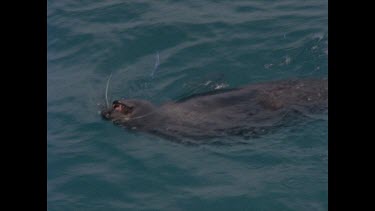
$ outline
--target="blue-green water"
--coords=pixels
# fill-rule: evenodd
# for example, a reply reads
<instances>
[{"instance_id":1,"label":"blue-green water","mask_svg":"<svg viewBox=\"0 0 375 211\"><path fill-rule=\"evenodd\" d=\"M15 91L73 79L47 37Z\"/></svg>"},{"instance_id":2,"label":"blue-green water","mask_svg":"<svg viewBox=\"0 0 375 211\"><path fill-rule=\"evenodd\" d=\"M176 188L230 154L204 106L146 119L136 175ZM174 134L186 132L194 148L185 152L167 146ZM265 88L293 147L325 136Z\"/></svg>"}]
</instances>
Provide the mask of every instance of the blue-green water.
<instances>
[{"instance_id":1,"label":"blue-green water","mask_svg":"<svg viewBox=\"0 0 375 211\"><path fill-rule=\"evenodd\" d=\"M113 73L109 94L112 99L121 97L146 99L158 103L174 100L196 91L202 92L221 87L232 88L256 82L295 77L326 77L328 72L328 2L321 0L248 1L225 1L211 0L189 1L118 1L94 1L48 0L47 23L47 68L47 107L47 202L48 210L256 210L328 210L328 138L327 119L312 119L304 123L283 128L274 133L247 140L246 144L226 146L209 145L191 146L182 145L147 134L130 132L102 120L98 114L98 104L104 104L106 80ZM151 78L158 53L160 64ZM228 139L241 139L241 137L228 137Z\"/></svg>"}]
</instances>

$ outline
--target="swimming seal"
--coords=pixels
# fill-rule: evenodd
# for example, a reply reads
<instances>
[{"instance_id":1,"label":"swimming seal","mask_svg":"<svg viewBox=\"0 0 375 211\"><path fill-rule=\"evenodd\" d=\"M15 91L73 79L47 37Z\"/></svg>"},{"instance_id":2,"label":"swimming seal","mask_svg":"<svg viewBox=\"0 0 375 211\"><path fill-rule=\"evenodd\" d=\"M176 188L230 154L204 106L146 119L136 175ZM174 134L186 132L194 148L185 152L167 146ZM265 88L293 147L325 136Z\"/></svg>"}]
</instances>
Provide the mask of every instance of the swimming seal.
<instances>
[{"instance_id":1,"label":"swimming seal","mask_svg":"<svg viewBox=\"0 0 375 211\"><path fill-rule=\"evenodd\" d=\"M204 138L225 136L230 135L241 135L248 134L257 130L272 127L279 124L290 114L309 114L328 110L328 79L294 79L292 80L280 80L249 85L241 88L219 91L210 92L191 96L176 102L169 102L159 106L154 105L148 101L136 99L122 99L113 101L111 108L106 108L101 111L101 115L104 119L109 120L116 124L130 129L142 131L178 140L188 138L196 140Z\"/></svg>"}]
</instances>

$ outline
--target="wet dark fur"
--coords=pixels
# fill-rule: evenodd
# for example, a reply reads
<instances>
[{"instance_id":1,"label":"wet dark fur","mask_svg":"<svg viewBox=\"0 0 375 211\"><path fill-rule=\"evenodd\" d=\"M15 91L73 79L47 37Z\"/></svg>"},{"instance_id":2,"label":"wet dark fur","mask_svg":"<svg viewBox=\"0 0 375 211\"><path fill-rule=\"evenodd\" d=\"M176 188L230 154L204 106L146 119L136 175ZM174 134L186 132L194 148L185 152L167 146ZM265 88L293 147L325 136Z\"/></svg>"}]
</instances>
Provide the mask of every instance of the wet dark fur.
<instances>
[{"instance_id":1,"label":"wet dark fur","mask_svg":"<svg viewBox=\"0 0 375 211\"><path fill-rule=\"evenodd\" d=\"M170 102L157 107L148 102L143 100L129 99L118 100L133 111L127 114L115 111L111 108L102 110L101 114L104 118L129 129L143 131L176 140L192 139L195 140L232 135L236 135L245 136L251 134L258 134L267 129L277 127L285 123L285 119L294 115L307 115L327 111L328 105L328 79L302 79L298 80L284 80L255 84L236 89L215 91L196 95L174 102Z\"/></svg>"}]
</instances>

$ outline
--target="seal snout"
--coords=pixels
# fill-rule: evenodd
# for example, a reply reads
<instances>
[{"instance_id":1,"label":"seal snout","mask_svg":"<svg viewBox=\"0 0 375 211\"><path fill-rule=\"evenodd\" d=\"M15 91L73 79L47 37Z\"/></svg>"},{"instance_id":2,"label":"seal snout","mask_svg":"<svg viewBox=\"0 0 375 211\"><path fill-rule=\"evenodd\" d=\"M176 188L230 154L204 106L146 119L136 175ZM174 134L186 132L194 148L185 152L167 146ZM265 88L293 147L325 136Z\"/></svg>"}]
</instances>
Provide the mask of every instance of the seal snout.
<instances>
[{"instance_id":1,"label":"seal snout","mask_svg":"<svg viewBox=\"0 0 375 211\"><path fill-rule=\"evenodd\" d=\"M113 109L105 109L101 111L101 115L104 119L109 120L111 116L112 110Z\"/></svg>"},{"instance_id":2,"label":"seal snout","mask_svg":"<svg viewBox=\"0 0 375 211\"><path fill-rule=\"evenodd\" d=\"M128 105L126 102L119 100L115 100L114 102L113 100L112 106L108 108L104 108L100 113L103 118L107 120L115 119L120 117L124 115L130 115L133 111L133 107L132 105Z\"/></svg>"}]
</instances>

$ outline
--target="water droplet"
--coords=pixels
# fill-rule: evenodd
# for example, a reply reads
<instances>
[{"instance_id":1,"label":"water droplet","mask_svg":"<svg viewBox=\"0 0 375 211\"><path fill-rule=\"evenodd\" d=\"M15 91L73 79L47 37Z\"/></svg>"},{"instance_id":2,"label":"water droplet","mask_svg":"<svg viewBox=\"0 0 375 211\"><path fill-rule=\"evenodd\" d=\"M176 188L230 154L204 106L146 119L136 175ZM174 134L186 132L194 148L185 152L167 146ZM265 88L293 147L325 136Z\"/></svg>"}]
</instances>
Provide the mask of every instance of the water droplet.
<instances>
[{"instance_id":1,"label":"water droplet","mask_svg":"<svg viewBox=\"0 0 375 211\"><path fill-rule=\"evenodd\" d=\"M273 65L274 64L266 64L263 66L267 69L271 68Z\"/></svg>"}]
</instances>

